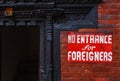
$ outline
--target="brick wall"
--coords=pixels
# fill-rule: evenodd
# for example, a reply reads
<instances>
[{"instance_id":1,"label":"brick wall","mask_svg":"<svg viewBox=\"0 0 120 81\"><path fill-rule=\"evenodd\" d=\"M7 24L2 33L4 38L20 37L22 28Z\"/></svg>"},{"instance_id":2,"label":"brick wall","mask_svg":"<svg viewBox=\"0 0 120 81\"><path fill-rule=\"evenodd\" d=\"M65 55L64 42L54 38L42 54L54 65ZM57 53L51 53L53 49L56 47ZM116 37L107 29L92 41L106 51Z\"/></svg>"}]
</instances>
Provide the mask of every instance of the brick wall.
<instances>
[{"instance_id":1,"label":"brick wall","mask_svg":"<svg viewBox=\"0 0 120 81\"><path fill-rule=\"evenodd\" d=\"M61 81L120 81L120 0L103 0L103 3L98 5L98 19L99 25L97 29L80 29L77 31L81 32L92 31L94 32L99 31L97 32L109 31L113 33L113 61L110 63L68 63L67 60L67 31L61 31L61 40L60 44L61 48L60 47L61 52L60 56L61 60Z\"/></svg>"}]
</instances>

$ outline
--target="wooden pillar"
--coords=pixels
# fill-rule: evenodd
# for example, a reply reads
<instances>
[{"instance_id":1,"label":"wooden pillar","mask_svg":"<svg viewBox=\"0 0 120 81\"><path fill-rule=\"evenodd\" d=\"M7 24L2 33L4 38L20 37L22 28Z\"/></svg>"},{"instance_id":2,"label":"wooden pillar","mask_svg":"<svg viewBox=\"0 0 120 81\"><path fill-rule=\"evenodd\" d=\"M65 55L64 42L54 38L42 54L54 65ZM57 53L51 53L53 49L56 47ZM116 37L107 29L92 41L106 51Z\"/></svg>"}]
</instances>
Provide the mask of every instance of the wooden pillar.
<instances>
[{"instance_id":1,"label":"wooden pillar","mask_svg":"<svg viewBox=\"0 0 120 81\"><path fill-rule=\"evenodd\" d=\"M39 44L43 44L39 46L43 46L45 47L41 47L40 54L40 60L41 58L40 63L40 81L52 81L52 65L53 67L52 62L52 44L53 40L52 42L53 37L52 39L53 28L53 24L52 17L52 16L50 15L46 16L45 23L44 27L45 26L42 30L41 28L41 34L42 34L40 38L41 38L40 41L41 43Z\"/></svg>"}]
</instances>

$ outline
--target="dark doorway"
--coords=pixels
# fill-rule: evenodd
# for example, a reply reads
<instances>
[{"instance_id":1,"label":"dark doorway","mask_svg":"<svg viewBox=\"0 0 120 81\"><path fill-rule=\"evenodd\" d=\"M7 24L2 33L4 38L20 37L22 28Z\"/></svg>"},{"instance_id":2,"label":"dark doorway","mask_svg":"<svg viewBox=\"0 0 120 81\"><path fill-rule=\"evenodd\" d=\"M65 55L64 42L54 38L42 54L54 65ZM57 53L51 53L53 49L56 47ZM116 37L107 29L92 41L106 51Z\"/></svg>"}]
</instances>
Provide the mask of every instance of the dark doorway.
<instances>
[{"instance_id":1,"label":"dark doorway","mask_svg":"<svg viewBox=\"0 0 120 81\"><path fill-rule=\"evenodd\" d=\"M1 81L38 81L38 68L39 56L39 52L40 46L39 48L40 34L40 28L38 27L7 27L8 28L3 28L0 30L1 34L1 57L2 55L1 63L2 67L1 68Z\"/></svg>"}]
</instances>

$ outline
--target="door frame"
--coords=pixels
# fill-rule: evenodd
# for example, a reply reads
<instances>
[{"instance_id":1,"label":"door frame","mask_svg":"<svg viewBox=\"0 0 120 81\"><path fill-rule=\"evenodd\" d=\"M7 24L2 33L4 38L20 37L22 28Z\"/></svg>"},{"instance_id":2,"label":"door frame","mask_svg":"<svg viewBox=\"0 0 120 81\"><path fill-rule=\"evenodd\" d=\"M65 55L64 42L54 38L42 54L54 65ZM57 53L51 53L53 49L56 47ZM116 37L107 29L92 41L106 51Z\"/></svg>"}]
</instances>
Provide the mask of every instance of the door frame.
<instances>
[{"instance_id":1,"label":"door frame","mask_svg":"<svg viewBox=\"0 0 120 81\"><path fill-rule=\"evenodd\" d=\"M44 4L39 4L34 7L36 7L35 9L37 10L24 10L24 6L27 6L28 9L31 5L35 5L36 4L31 4L25 5L21 4L21 11L15 11L13 16L9 16L7 17L0 13L0 18L2 18L0 21L0 26L3 27L8 27L12 26L21 27L25 26L26 27L31 27L33 26L40 27L40 41L39 64L40 64L38 68L39 68L39 81L61 81L61 77L60 52L60 31L65 31L76 30L80 28L97 28L98 26L98 18L97 3L93 4L89 4L73 5L72 6L68 4L62 5L63 4L46 3ZM16 10L20 8L20 5L16 5ZM6 6L2 5L1 6L1 7L6 8ZM4 11L1 12L4 13ZM100 1L102 0L97 0ZM13 6L15 6L14 4ZM84 9L84 13L83 11Z\"/></svg>"},{"instance_id":2,"label":"door frame","mask_svg":"<svg viewBox=\"0 0 120 81\"><path fill-rule=\"evenodd\" d=\"M79 15L76 17L76 15L69 14L70 15L72 15L72 18L75 20L70 20L71 18L71 16L69 17L68 21L69 21L67 25L66 26L66 22L65 24L63 19L62 23L60 20L60 23L54 23L53 28L53 59L54 57L53 62L54 67L52 68L54 68L53 75L54 79L53 77L53 81L61 81L61 66L60 61L61 63L60 54L61 54L60 51L60 32L63 31L75 31L79 29L86 28L97 28L98 26L98 18L97 5L95 5L89 13L84 16L82 20L81 19L81 17L83 16ZM74 24L74 21L76 21L76 20L79 22L77 23ZM79 20L78 21L77 19L79 16ZM65 14L65 15L69 15L67 14ZM80 13L76 13L78 14ZM87 20L86 18L87 16ZM81 21L81 24L80 22Z\"/></svg>"}]
</instances>

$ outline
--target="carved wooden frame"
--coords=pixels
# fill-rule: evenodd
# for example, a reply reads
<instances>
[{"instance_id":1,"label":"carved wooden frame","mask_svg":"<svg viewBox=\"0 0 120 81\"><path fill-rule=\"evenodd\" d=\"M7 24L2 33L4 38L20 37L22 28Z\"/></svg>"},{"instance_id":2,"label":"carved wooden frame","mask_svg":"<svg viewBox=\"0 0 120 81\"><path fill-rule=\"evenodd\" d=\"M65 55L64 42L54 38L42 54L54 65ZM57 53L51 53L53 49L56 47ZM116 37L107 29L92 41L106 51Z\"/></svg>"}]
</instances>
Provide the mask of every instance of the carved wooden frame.
<instances>
[{"instance_id":1,"label":"carved wooden frame","mask_svg":"<svg viewBox=\"0 0 120 81\"><path fill-rule=\"evenodd\" d=\"M53 38L53 48L54 46L53 51L53 55L52 55L54 59L53 60L53 64L54 68L53 66L54 69L53 74L54 80L52 81L61 81L60 78L61 74L60 69L61 71L60 66L61 68L60 63L60 31L66 31L77 30L81 28L97 28L98 26L98 22L97 21L98 17L97 10L97 5L95 5L93 9L87 14L83 20L77 20L78 22L74 23L74 21L68 22L67 26L66 23L58 23L60 24L55 23L53 29L54 27ZM80 22L81 21L81 24Z\"/></svg>"},{"instance_id":2,"label":"carved wooden frame","mask_svg":"<svg viewBox=\"0 0 120 81\"><path fill-rule=\"evenodd\" d=\"M25 26L26 27L31 27L33 26L40 27L40 63L39 68L40 68L39 72L40 74L39 81L61 81L60 72L60 31L76 30L80 28L96 28L98 25L98 18L97 7L97 3L93 4L82 4L78 5L74 4L59 4L55 5L55 3L51 2L53 3L40 3L35 6L34 6L35 4L34 3L28 4L22 4L22 3L17 5L12 3L8 4L0 4L0 7L4 8L11 7L11 6L15 8L14 15L9 17L5 17L4 15L4 11L2 9L0 12L0 19L1 17L0 23L0 27L8 27L12 26L21 27ZM35 8L36 9L28 10L30 9L26 10L28 11L24 10L25 5L27 9L28 8L29 8L32 4ZM20 11L17 11L17 9L20 9ZM102 0L97 0L100 1ZM22 5L23 7L21 7ZM57 17L57 21L56 19Z\"/></svg>"}]
</instances>

